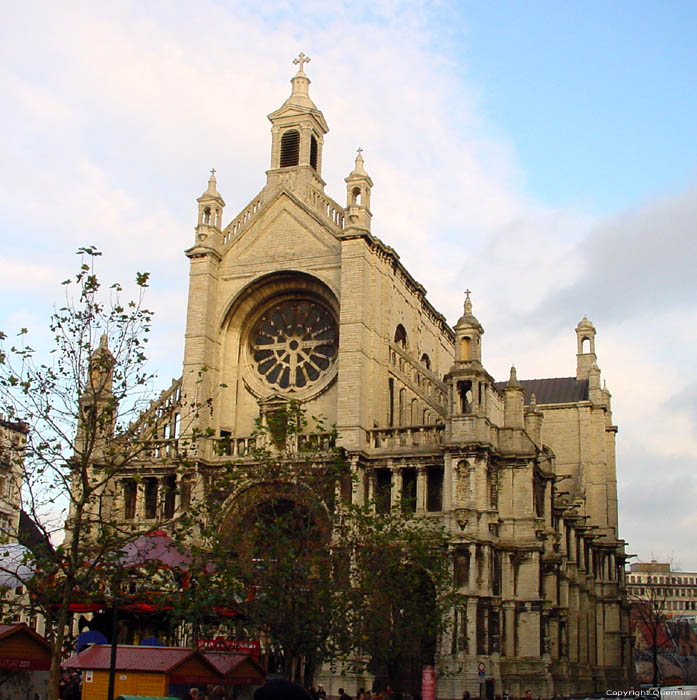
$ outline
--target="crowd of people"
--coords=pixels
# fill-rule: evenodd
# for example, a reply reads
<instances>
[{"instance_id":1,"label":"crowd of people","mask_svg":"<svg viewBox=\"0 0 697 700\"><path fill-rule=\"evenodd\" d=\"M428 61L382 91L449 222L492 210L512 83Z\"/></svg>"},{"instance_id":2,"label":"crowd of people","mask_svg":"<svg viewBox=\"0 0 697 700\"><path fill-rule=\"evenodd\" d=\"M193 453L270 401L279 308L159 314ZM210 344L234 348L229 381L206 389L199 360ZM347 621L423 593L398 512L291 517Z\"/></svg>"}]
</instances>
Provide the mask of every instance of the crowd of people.
<instances>
[{"instance_id":1,"label":"crowd of people","mask_svg":"<svg viewBox=\"0 0 697 700\"><path fill-rule=\"evenodd\" d=\"M68 670L63 670L59 685L59 697L62 700L80 700L82 696L82 680L81 673L73 669Z\"/></svg>"},{"instance_id":2,"label":"crowd of people","mask_svg":"<svg viewBox=\"0 0 697 700\"><path fill-rule=\"evenodd\" d=\"M359 687L355 700L422 700L420 694L410 694L400 690L393 690L388 684L384 690L367 690ZM308 694L312 700L326 700L327 695L323 687L320 684L317 688L311 687L306 689ZM351 696L346 693L343 688L338 688L338 695L340 700L354 700Z\"/></svg>"}]
</instances>

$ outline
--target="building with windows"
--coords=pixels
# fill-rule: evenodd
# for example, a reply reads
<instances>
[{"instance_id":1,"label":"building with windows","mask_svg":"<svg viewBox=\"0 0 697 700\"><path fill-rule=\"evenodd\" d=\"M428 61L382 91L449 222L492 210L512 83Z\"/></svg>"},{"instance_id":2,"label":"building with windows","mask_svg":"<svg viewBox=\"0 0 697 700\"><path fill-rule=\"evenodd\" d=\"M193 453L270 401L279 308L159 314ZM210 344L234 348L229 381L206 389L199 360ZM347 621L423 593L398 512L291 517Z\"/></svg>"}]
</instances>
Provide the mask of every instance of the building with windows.
<instances>
[{"instance_id":1,"label":"building with windows","mask_svg":"<svg viewBox=\"0 0 697 700\"><path fill-rule=\"evenodd\" d=\"M142 461L135 479L124 478L117 488L113 517L128 521L175 517L193 498L205 498L205 483L229 459L244 458L254 441L255 420L292 399L335 426L355 479L343 497L373 504L381 512L410 508L418 517L438 518L451 534L453 577L467 603L454 611L450 637L439 640L437 665L448 672L438 679L438 698L460 698L465 688L475 695L509 692L521 697L528 688L538 697L627 686L630 651L624 580L624 543L618 534L615 441L610 392L603 386L596 358L596 329L586 317L576 326L576 353L569 356L572 377L520 380L514 367L502 382L487 372L483 324L475 317L469 291L461 317L452 325L430 304L424 288L403 265L396 251L371 232L371 180L360 148L345 182L344 204L327 195L321 169L328 123L311 98L301 53L290 96L271 115L271 156L265 186L229 221L213 170L198 205L194 242L187 252L190 270L183 373L142 418L158 425L162 440L152 450L165 450L192 426L182 420L184 400L211 407L195 415L195 428L219 437L218 447L202 443L195 457L202 481L169 473L161 463ZM341 685L351 694L372 682L369 676L334 678L330 669L320 669L315 677L333 695ZM249 490L230 493L220 527L231 527L236 503L273 496ZM404 688L419 689L420 678L403 678Z\"/></svg>"},{"instance_id":2,"label":"building with windows","mask_svg":"<svg viewBox=\"0 0 697 700\"><path fill-rule=\"evenodd\" d=\"M627 592L630 602L648 601L660 608L660 612L667 618L675 618L690 619L697 623L697 573L671 570L671 564L653 560L649 562L637 562L630 565L626 574Z\"/></svg>"}]
</instances>

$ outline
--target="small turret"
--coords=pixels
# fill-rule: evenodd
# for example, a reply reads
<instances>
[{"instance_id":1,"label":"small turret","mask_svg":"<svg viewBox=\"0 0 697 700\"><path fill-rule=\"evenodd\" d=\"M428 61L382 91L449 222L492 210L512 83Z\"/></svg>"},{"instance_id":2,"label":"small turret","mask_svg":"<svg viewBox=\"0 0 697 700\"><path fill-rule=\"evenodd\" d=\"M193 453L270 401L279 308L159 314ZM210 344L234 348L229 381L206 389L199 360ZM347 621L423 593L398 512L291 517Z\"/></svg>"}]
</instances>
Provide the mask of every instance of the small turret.
<instances>
[{"instance_id":1,"label":"small turret","mask_svg":"<svg viewBox=\"0 0 697 700\"><path fill-rule=\"evenodd\" d=\"M577 372L576 376L577 380L581 380L588 379L588 374L591 367L597 360L595 352L595 340L596 330L591 321L584 316L575 329L577 336Z\"/></svg>"},{"instance_id":2,"label":"small turret","mask_svg":"<svg viewBox=\"0 0 697 700\"><path fill-rule=\"evenodd\" d=\"M504 389L504 427L524 428L524 391L520 383L517 378L517 374L515 366L511 366L509 381Z\"/></svg>"},{"instance_id":3,"label":"small turret","mask_svg":"<svg viewBox=\"0 0 697 700\"><path fill-rule=\"evenodd\" d=\"M603 393L600 380L601 372L596 362L594 362L590 367L588 371L589 389L589 397L592 403L603 403Z\"/></svg>"},{"instance_id":4,"label":"small turret","mask_svg":"<svg viewBox=\"0 0 697 700\"><path fill-rule=\"evenodd\" d=\"M464 314L458 321L454 327L456 338L456 363L463 363L476 362L481 364L482 353L481 346L481 338L484 332L484 329L472 312L472 303L470 297L471 292L468 288L465 293L466 297L464 305Z\"/></svg>"},{"instance_id":5,"label":"small turret","mask_svg":"<svg viewBox=\"0 0 697 700\"><path fill-rule=\"evenodd\" d=\"M196 228L196 244L209 246L218 242L221 232L223 210L225 203L222 197L217 190L217 181L215 177L215 169L212 169L208 182L207 188L197 200L198 204L198 222Z\"/></svg>"},{"instance_id":6,"label":"small turret","mask_svg":"<svg viewBox=\"0 0 697 700\"><path fill-rule=\"evenodd\" d=\"M535 393L530 396L530 404L524 408L524 417L525 429L529 436L538 447L541 447L541 433L543 417L543 413L537 406Z\"/></svg>"},{"instance_id":7,"label":"small turret","mask_svg":"<svg viewBox=\"0 0 697 700\"><path fill-rule=\"evenodd\" d=\"M117 410L117 403L112 391L113 372L115 364L115 359L108 347L107 335L102 335L98 347L94 350L89 359L86 385L79 400L80 408L80 415L75 446L78 453L94 444L95 456L104 446L104 442L113 432Z\"/></svg>"},{"instance_id":8,"label":"small turret","mask_svg":"<svg viewBox=\"0 0 697 700\"><path fill-rule=\"evenodd\" d=\"M347 216L345 229L356 229L366 231L370 231L371 220L372 216L370 209L370 197L373 184L372 180L364 168L364 160L362 156L362 148L358 148L354 169L345 180L347 184L347 202L346 206Z\"/></svg>"},{"instance_id":9,"label":"small turret","mask_svg":"<svg viewBox=\"0 0 697 700\"><path fill-rule=\"evenodd\" d=\"M98 394L110 393L112 389L112 378L115 359L108 346L108 339L105 333L100 338L99 346L94 350L89 360L89 382L85 389L85 394L95 395Z\"/></svg>"}]
</instances>

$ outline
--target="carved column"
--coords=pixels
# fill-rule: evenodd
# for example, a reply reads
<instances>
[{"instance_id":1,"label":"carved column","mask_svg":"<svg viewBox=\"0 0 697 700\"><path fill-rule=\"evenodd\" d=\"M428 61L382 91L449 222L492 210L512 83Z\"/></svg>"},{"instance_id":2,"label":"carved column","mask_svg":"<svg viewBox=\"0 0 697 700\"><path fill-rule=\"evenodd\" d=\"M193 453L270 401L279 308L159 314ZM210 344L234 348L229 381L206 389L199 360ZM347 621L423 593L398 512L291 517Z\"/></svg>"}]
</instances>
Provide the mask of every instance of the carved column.
<instances>
[{"instance_id":1,"label":"carved column","mask_svg":"<svg viewBox=\"0 0 697 700\"><path fill-rule=\"evenodd\" d=\"M416 512L419 513L423 513L426 509L426 491L427 487L426 478L426 468L422 466L417 467Z\"/></svg>"},{"instance_id":2,"label":"carved column","mask_svg":"<svg viewBox=\"0 0 697 700\"><path fill-rule=\"evenodd\" d=\"M403 480L402 470L400 466L391 466L391 500L390 505L392 510L396 511L400 508Z\"/></svg>"}]
</instances>

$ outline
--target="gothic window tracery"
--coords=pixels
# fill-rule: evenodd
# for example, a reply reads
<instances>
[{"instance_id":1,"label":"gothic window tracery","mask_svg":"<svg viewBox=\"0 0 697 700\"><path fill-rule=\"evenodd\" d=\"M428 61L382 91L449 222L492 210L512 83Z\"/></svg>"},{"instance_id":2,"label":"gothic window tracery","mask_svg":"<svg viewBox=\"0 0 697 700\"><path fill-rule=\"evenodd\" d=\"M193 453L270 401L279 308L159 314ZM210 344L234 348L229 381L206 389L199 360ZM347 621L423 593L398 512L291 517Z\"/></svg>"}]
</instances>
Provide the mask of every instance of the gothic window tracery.
<instances>
[{"instance_id":1,"label":"gothic window tracery","mask_svg":"<svg viewBox=\"0 0 697 700\"><path fill-rule=\"evenodd\" d=\"M324 306L309 300L287 300L276 304L265 311L254 324L250 337L250 347L255 369L264 381L275 389L291 392L302 390L321 381L332 369L336 361L338 345L338 328L333 316Z\"/></svg>"}]
</instances>

